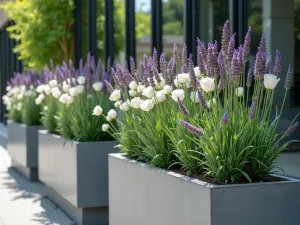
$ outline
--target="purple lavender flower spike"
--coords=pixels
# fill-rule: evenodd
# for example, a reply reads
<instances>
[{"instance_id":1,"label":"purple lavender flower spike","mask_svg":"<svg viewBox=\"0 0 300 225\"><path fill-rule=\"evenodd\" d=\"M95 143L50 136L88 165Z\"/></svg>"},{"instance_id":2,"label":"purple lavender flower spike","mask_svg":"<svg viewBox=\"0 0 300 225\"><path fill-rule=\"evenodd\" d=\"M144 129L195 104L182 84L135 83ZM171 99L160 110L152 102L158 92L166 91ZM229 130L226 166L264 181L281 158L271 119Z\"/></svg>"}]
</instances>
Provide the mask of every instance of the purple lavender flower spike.
<instances>
[{"instance_id":1,"label":"purple lavender flower spike","mask_svg":"<svg viewBox=\"0 0 300 225\"><path fill-rule=\"evenodd\" d=\"M299 124L297 120L296 122L287 129L285 133L285 136L290 136L295 130Z\"/></svg>"},{"instance_id":2,"label":"purple lavender flower spike","mask_svg":"<svg viewBox=\"0 0 300 225\"><path fill-rule=\"evenodd\" d=\"M160 58L160 71L162 74L165 79L166 65L165 54L163 53L161 53Z\"/></svg>"},{"instance_id":3,"label":"purple lavender flower spike","mask_svg":"<svg viewBox=\"0 0 300 225\"><path fill-rule=\"evenodd\" d=\"M198 39L197 38L198 46L198 51L200 51L202 57L201 57L203 61L203 64L206 65L207 63L207 53L204 43L202 42Z\"/></svg>"},{"instance_id":4,"label":"purple lavender flower spike","mask_svg":"<svg viewBox=\"0 0 300 225\"><path fill-rule=\"evenodd\" d=\"M282 67L282 59L281 54L277 49L276 51L276 56L273 70L273 74L277 76L280 76Z\"/></svg>"},{"instance_id":5,"label":"purple lavender flower spike","mask_svg":"<svg viewBox=\"0 0 300 225\"><path fill-rule=\"evenodd\" d=\"M119 79L119 78L116 73L114 69L111 69L111 73L114 83L118 85L122 88L122 84Z\"/></svg>"},{"instance_id":6,"label":"purple lavender flower spike","mask_svg":"<svg viewBox=\"0 0 300 225\"><path fill-rule=\"evenodd\" d=\"M185 121L181 120L180 119L180 123L191 133L194 134L199 137L200 137L204 135L204 131L201 129Z\"/></svg>"},{"instance_id":7,"label":"purple lavender flower spike","mask_svg":"<svg viewBox=\"0 0 300 225\"><path fill-rule=\"evenodd\" d=\"M111 93L115 90L114 89L110 83L105 79L104 81L107 88L110 93Z\"/></svg>"},{"instance_id":8,"label":"purple lavender flower spike","mask_svg":"<svg viewBox=\"0 0 300 225\"><path fill-rule=\"evenodd\" d=\"M154 66L152 67L154 76L156 81L159 83L162 81L158 71L157 70Z\"/></svg>"},{"instance_id":9,"label":"purple lavender flower spike","mask_svg":"<svg viewBox=\"0 0 300 225\"><path fill-rule=\"evenodd\" d=\"M253 79L252 78L253 76L251 68L250 70L249 68L247 76L247 80L246 85L248 88L251 87Z\"/></svg>"},{"instance_id":10,"label":"purple lavender flower spike","mask_svg":"<svg viewBox=\"0 0 300 225\"><path fill-rule=\"evenodd\" d=\"M240 67L240 62L238 56L238 51L235 51L233 55L233 56L231 64L231 65L230 82L234 83L237 82L238 79L241 74Z\"/></svg>"},{"instance_id":11,"label":"purple lavender flower spike","mask_svg":"<svg viewBox=\"0 0 300 225\"><path fill-rule=\"evenodd\" d=\"M244 63L248 61L250 49L251 41L251 37L252 31L251 27L249 27L247 33L245 37L243 48L243 55Z\"/></svg>"},{"instance_id":12,"label":"purple lavender flower spike","mask_svg":"<svg viewBox=\"0 0 300 225\"><path fill-rule=\"evenodd\" d=\"M222 125L227 125L228 123L228 115L226 111L222 117L222 120L221 121Z\"/></svg>"},{"instance_id":13,"label":"purple lavender flower spike","mask_svg":"<svg viewBox=\"0 0 300 225\"><path fill-rule=\"evenodd\" d=\"M271 63L272 59L272 56L269 56L267 61L265 65L265 74L269 74L270 70Z\"/></svg>"},{"instance_id":14,"label":"purple lavender flower spike","mask_svg":"<svg viewBox=\"0 0 300 225\"><path fill-rule=\"evenodd\" d=\"M178 51L178 47L177 47L176 43L174 43L173 52L173 58L175 63L177 64L179 59Z\"/></svg>"},{"instance_id":15,"label":"purple lavender flower spike","mask_svg":"<svg viewBox=\"0 0 300 225\"><path fill-rule=\"evenodd\" d=\"M171 85L172 85L172 81L174 80L172 80L173 74L172 76L173 64L173 58L171 58L167 65L166 74L166 84Z\"/></svg>"},{"instance_id":16,"label":"purple lavender flower spike","mask_svg":"<svg viewBox=\"0 0 300 225\"><path fill-rule=\"evenodd\" d=\"M155 71L154 73L155 69L154 66L152 64L148 64L149 70L149 80L150 84L154 89L156 85L155 86L154 75Z\"/></svg>"},{"instance_id":17,"label":"purple lavender flower spike","mask_svg":"<svg viewBox=\"0 0 300 225\"><path fill-rule=\"evenodd\" d=\"M256 55L256 59L254 67L254 76L256 80L260 79L263 75L265 71L263 59L263 53L260 47Z\"/></svg>"},{"instance_id":18,"label":"purple lavender flower spike","mask_svg":"<svg viewBox=\"0 0 300 225\"><path fill-rule=\"evenodd\" d=\"M181 73L188 73L188 69L186 64L183 64L181 67Z\"/></svg>"},{"instance_id":19,"label":"purple lavender flower spike","mask_svg":"<svg viewBox=\"0 0 300 225\"><path fill-rule=\"evenodd\" d=\"M221 46L223 56L226 56L227 52L230 39L229 30L229 20L227 20L224 25L223 27L222 38L222 48Z\"/></svg>"},{"instance_id":20,"label":"purple lavender flower spike","mask_svg":"<svg viewBox=\"0 0 300 225\"><path fill-rule=\"evenodd\" d=\"M253 102L250 108L249 113L249 118L252 120L254 120L256 116L257 102L257 98L255 97Z\"/></svg>"},{"instance_id":21,"label":"purple lavender flower spike","mask_svg":"<svg viewBox=\"0 0 300 225\"><path fill-rule=\"evenodd\" d=\"M153 61L153 65L156 70L158 70L158 60L157 51L155 47L153 50L153 54L152 59Z\"/></svg>"},{"instance_id":22,"label":"purple lavender flower spike","mask_svg":"<svg viewBox=\"0 0 300 225\"><path fill-rule=\"evenodd\" d=\"M188 62L187 59L188 61L187 57L188 53L187 52L187 47L185 43L183 44L182 55L182 65L187 65Z\"/></svg>"},{"instance_id":23,"label":"purple lavender flower spike","mask_svg":"<svg viewBox=\"0 0 300 225\"><path fill-rule=\"evenodd\" d=\"M179 97L178 96L177 103L178 101L178 105L181 111L184 116L189 116L189 113L187 109L184 105L182 101L181 101Z\"/></svg>"},{"instance_id":24,"label":"purple lavender flower spike","mask_svg":"<svg viewBox=\"0 0 300 225\"><path fill-rule=\"evenodd\" d=\"M136 74L135 63L134 58L130 56L130 71L132 75L135 75Z\"/></svg>"},{"instance_id":25,"label":"purple lavender flower spike","mask_svg":"<svg viewBox=\"0 0 300 225\"><path fill-rule=\"evenodd\" d=\"M192 57L192 53L191 55L190 53L188 61L189 65L189 72L191 81L191 85L194 91L195 90L197 89L197 82L196 84L197 79L194 71L194 66Z\"/></svg>"},{"instance_id":26,"label":"purple lavender flower spike","mask_svg":"<svg viewBox=\"0 0 300 225\"><path fill-rule=\"evenodd\" d=\"M207 109L207 105L205 100L202 94L201 89L200 91L198 88L197 93L201 107L204 109Z\"/></svg>"},{"instance_id":27,"label":"purple lavender flower spike","mask_svg":"<svg viewBox=\"0 0 300 225\"><path fill-rule=\"evenodd\" d=\"M199 69L201 75L202 73L205 77L207 75L205 67L204 58L202 55L200 47L200 43L201 44L199 39L196 41L198 41L197 52L197 62Z\"/></svg>"},{"instance_id":28,"label":"purple lavender flower spike","mask_svg":"<svg viewBox=\"0 0 300 225\"><path fill-rule=\"evenodd\" d=\"M289 64L288 71L285 79L285 83L284 87L287 89L290 89L292 85L292 66L293 65Z\"/></svg>"},{"instance_id":29,"label":"purple lavender flower spike","mask_svg":"<svg viewBox=\"0 0 300 225\"><path fill-rule=\"evenodd\" d=\"M264 33L261 38L260 45L259 46L264 54L266 51L266 38Z\"/></svg>"},{"instance_id":30,"label":"purple lavender flower spike","mask_svg":"<svg viewBox=\"0 0 300 225\"><path fill-rule=\"evenodd\" d=\"M236 36L235 32L231 37L229 43L227 53L227 57L226 62L227 60L227 64L229 67L232 60L234 52L235 42L235 34Z\"/></svg>"}]
</instances>

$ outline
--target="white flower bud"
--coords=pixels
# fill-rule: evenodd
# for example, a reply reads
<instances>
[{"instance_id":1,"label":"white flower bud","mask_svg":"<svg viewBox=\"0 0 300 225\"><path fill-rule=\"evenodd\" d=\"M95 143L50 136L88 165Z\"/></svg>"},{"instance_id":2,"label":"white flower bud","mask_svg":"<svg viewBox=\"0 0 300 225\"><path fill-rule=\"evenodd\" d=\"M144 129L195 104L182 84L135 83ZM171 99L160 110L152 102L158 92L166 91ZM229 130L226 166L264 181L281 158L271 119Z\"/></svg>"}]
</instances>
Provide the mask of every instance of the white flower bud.
<instances>
[{"instance_id":1,"label":"white flower bud","mask_svg":"<svg viewBox=\"0 0 300 225\"><path fill-rule=\"evenodd\" d=\"M103 124L102 126L102 130L103 132L107 132L109 129L109 125L107 124Z\"/></svg>"},{"instance_id":2,"label":"white flower bud","mask_svg":"<svg viewBox=\"0 0 300 225\"><path fill-rule=\"evenodd\" d=\"M57 80L51 80L51 82L50 80L48 84L50 85L50 87L54 88L52 87L57 87Z\"/></svg>"},{"instance_id":3,"label":"white flower bud","mask_svg":"<svg viewBox=\"0 0 300 225\"><path fill-rule=\"evenodd\" d=\"M69 92L70 96L75 97L77 95L77 91L75 87L73 87L69 89Z\"/></svg>"},{"instance_id":4,"label":"white flower bud","mask_svg":"<svg viewBox=\"0 0 300 225\"><path fill-rule=\"evenodd\" d=\"M95 82L92 86L95 91L97 91L97 92L102 90L103 84L102 82Z\"/></svg>"},{"instance_id":5,"label":"white flower bud","mask_svg":"<svg viewBox=\"0 0 300 225\"><path fill-rule=\"evenodd\" d=\"M80 85L76 86L76 92L79 93L83 93L84 91L84 86L83 85Z\"/></svg>"},{"instance_id":6,"label":"white flower bud","mask_svg":"<svg viewBox=\"0 0 300 225\"><path fill-rule=\"evenodd\" d=\"M181 101L184 99L185 95L185 93L183 89L175 89L175 90L171 92L171 98L175 101L177 102L178 101L178 97Z\"/></svg>"},{"instance_id":7,"label":"white flower bud","mask_svg":"<svg viewBox=\"0 0 300 225\"><path fill-rule=\"evenodd\" d=\"M150 98L154 97L154 91L153 87L150 86L144 89L142 94L148 98L150 99Z\"/></svg>"},{"instance_id":8,"label":"white flower bud","mask_svg":"<svg viewBox=\"0 0 300 225\"><path fill-rule=\"evenodd\" d=\"M109 98L109 100L114 101L118 101L121 97L121 95L120 90L114 90L111 94Z\"/></svg>"},{"instance_id":9,"label":"white flower bud","mask_svg":"<svg viewBox=\"0 0 300 225\"><path fill-rule=\"evenodd\" d=\"M156 94L156 98L158 102L163 102L167 99L166 95L163 90L159 90L161 91L157 91Z\"/></svg>"},{"instance_id":10,"label":"white flower bud","mask_svg":"<svg viewBox=\"0 0 300 225\"><path fill-rule=\"evenodd\" d=\"M154 105L154 103L152 99L148 99L146 100L141 102L140 106L141 110L149 112L147 111L149 111L153 109Z\"/></svg>"},{"instance_id":11,"label":"white flower bud","mask_svg":"<svg viewBox=\"0 0 300 225\"><path fill-rule=\"evenodd\" d=\"M173 88L173 87L169 85L165 85L167 86L164 86L163 91L164 89L165 94L170 94L172 92Z\"/></svg>"},{"instance_id":12,"label":"white flower bud","mask_svg":"<svg viewBox=\"0 0 300 225\"><path fill-rule=\"evenodd\" d=\"M143 101L139 98L141 97L135 97L131 99L130 104L131 107L136 109L140 108L140 103Z\"/></svg>"},{"instance_id":13,"label":"white flower bud","mask_svg":"<svg viewBox=\"0 0 300 225\"><path fill-rule=\"evenodd\" d=\"M78 84L81 85L85 84L85 82L86 78L83 76L79 76L77 79Z\"/></svg>"},{"instance_id":14,"label":"white flower bud","mask_svg":"<svg viewBox=\"0 0 300 225\"><path fill-rule=\"evenodd\" d=\"M103 110L100 105L97 105L93 110L93 114L91 115L100 116L103 112Z\"/></svg>"},{"instance_id":15,"label":"white flower bud","mask_svg":"<svg viewBox=\"0 0 300 225\"><path fill-rule=\"evenodd\" d=\"M115 119L117 116L117 112L113 109L112 109L108 111L107 115L113 119Z\"/></svg>"},{"instance_id":16,"label":"white flower bud","mask_svg":"<svg viewBox=\"0 0 300 225\"><path fill-rule=\"evenodd\" d=\"M120 109L123 111L128 111L130 108L129 104L126 102L125 102L121 104Z\"/></svg>"},{"instance_id":17,"label":"white flower bud","mask_svg":"<svg viewBox=\"0 0 300 225\"><path fill-rule=\"evenodd\" d=\"M131 97L135 97L137 94L138 93L134 90L129 90L129 94Z\"/></svg>"},{"instance_id":18,"label":"white flower bud","mask_svg":"<svg viewBox=\"0 0 300 225\"><path fill-rule=\"evenodd\" d=\"M131 81L129 85L129 88L132 90L136 90L138 86L136 81Z\"/></svg>"}]
</instances>

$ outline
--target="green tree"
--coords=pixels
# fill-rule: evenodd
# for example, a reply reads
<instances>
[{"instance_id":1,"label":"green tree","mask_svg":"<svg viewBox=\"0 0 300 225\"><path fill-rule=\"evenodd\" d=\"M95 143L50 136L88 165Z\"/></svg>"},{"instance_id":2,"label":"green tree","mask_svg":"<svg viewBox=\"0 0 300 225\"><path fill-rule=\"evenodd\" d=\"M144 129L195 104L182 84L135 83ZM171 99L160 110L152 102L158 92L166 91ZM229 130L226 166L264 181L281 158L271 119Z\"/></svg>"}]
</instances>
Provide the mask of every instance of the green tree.
<instances>
[{"instance_id":1,"label":"green tree","mask_svg":"<svg viewBox=\"0 0 300 225\"><path fill-rule=\"evenodd\" d=\"M183 35L183 14L184 10L183 8L184 4L182 0L168 0L163 3L163 32L164 34L175 35Z\"/></svg>"}]
</instances>

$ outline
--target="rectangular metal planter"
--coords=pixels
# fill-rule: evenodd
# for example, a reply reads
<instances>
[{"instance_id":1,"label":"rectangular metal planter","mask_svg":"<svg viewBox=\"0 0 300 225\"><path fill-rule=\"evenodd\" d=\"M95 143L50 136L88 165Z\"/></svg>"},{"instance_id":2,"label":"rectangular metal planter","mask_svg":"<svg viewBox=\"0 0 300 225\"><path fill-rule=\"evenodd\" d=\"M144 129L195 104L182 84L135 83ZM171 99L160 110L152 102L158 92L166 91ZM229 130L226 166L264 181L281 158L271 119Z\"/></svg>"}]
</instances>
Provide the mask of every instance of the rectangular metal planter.
<instances>
[{"instance_id":1,"label":"rectangular metal planter","mask_svg":"<svg viewBox=\"0 0 300 225\"><path fill-rule=\"evenodd\" d=\"M50 134L45 131L39 131L39 178L46 186L46 196L56 204L79 225L101 225L108 224L108 154L119 152L114 148L116 141L94 142L75 142L64 138L58 135Z\"/></svg>"},{"instance_id":2,"label":"rectangular metal planter","mask_svg":"<svg viewBox=\"0 0 300 225\"><path fill-rule=\"evenodd\" d=\"M109 213L110 221L110 225L204 225L298 225L300 220L299 207L300 209L300 181L295 179L289 178L285 181L247 184L227 185L215 185L204 182L197 179L193 179L170 171L152 167L147 164L126 158L123 154L109 154L109 198L110 208Z\"/></svg>"},{"instance_id":3,"label":"rectangular metal planter","mask_svg":"<svg viewBox=\"0 0 300 225\"><path fill-rule=\"evenodd\" d=\"M35 126L16 123L12 121L8 121L7 125L8 133L7 149L12 159L12 168L16 169L20 174L27 179L31 181L38 181L38 130L42 128L42 126Z\"/></svg>"}]
</instances>

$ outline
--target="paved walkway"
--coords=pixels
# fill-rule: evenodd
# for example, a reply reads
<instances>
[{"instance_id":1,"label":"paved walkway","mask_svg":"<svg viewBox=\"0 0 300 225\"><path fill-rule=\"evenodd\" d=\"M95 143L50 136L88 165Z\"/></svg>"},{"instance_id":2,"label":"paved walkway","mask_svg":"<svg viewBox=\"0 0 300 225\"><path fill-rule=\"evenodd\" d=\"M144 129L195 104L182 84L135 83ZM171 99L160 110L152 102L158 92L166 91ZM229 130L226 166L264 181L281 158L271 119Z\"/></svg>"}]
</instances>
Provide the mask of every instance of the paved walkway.
<instances>
[{"instance_id":1,"label":"paved walkway","mask_svg":"<svg viewBox=\"0 0 300 225\"><path fill-rule=\"evenodd\" d=\"M13 170L9 169L10 163L10 158L5 149L0 146L0 225L70 225L74 223L59 209L48 200L44 198L44 185L41 183L32 183L28 182L21 177Z\"/></svg>"}]
</instances>

